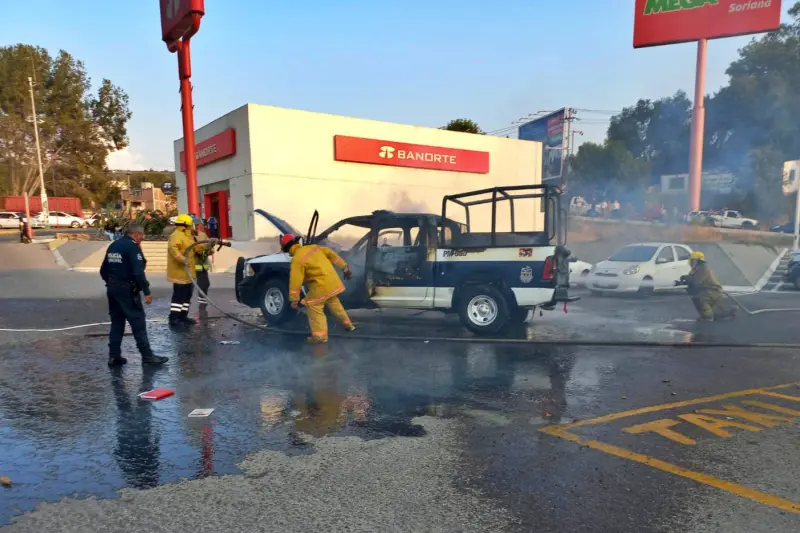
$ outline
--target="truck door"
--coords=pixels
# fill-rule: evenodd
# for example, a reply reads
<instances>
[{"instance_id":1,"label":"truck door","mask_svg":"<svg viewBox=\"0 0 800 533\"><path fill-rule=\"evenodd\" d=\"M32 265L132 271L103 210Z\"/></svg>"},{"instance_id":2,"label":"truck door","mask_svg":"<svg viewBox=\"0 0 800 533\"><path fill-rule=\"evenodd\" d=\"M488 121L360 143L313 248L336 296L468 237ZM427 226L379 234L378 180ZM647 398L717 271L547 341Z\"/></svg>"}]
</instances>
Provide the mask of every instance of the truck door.
<instances>
[{"instance_id":1,"label":"truck door","mask_svg":"<svg viewBox=\"0 0 800 533\"><path fill-rule=\"evenodd\" d=\"M376 217L373 222L373 236L367 256L368 270L368 283L372 302L381 307L413 308L432 307L434 261L428 261L429 234L425 218L421 216L390 216Z\"/></svg>"}]
</instances>

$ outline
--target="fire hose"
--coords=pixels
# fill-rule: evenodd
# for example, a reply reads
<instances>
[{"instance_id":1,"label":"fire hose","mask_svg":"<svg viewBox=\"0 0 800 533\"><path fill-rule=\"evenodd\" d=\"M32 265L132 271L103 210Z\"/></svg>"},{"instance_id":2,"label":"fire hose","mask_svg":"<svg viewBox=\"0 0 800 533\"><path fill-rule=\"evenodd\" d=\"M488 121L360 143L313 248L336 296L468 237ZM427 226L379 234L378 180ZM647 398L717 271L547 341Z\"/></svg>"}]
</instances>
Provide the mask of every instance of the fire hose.
<instances>
[{"instance_id":1,"label":"fire hose","mask_svg":"<svg viewBox=\"0 0 800 533\"><path fill-rule=\"evenodd\" d=\"M443 337L426 337L397 335L351 334L330 333L329 337L357 340L392 341L400 342L425 341L456 343L471 343L525 345L578 346L607 347L658 347L681 348L753 348L776 349L800 349L800 343L768 343L700 342L696 343L656 341L560 339L556 340L536 340L505 338ZM306 336L305 332L279 328L247 321L238 316L223 309L201 289L189 267L190 263L189 258L196 246L217 246L218 250L225 246L230 246L230 243L214 238L195 242L187 248L184 254L184 268L196 291L224 316L246 326L269 333L293 336Z\"/></svg>"}]
</instances>

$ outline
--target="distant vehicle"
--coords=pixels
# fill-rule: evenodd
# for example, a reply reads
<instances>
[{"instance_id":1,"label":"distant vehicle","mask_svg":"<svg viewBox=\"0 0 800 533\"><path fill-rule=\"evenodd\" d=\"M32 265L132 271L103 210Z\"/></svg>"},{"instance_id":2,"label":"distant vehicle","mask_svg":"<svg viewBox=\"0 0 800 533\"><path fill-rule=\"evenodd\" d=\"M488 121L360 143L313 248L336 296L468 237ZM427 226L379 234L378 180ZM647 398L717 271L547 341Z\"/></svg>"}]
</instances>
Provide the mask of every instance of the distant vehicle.
<instances>
[{"instance_id":1,"label":"distant vehicle","mask_svg":"<svg viewBox=\"0 0 800 533\"><path fill-rule=\"evenodd\" d=\"M744 217L737 211L731 210L727 210L719 214L713 214L708 216L712 226L724 228L743 229L755 230L759 228L759 223L757 220Z\"/></svg>"},{"instance_id":2,"label":"distant vehicle","mask_svg":"<svg viewBox=\"0 0 800 533\"><path fill-rule=\"evenodd\" d=\"M707 211L692 211L683 216L684 222L688 224L696 220L700 223L704 224L708 222L708 218L710 213Z\"/></svg>"},{"instance_id":3,"label":"distant vehicle","mask_svg":"<svg viewBox=\"0 0 800 533\"><path fill-rule=\"evenodd\" d=\"M674 281L690 273L689 257L693 250L686 245L670 243L639 243L625 246L612 255L609 259L596 264L592 269L587 281L588 288L595 294L608 292L649 294L656 291L675 290Z\"/></svg>"},{"instance_id":4,"label":"distant vehicle","mask_svg":"<svg viewBox=\"0 0 800 533\"><path fill-rule=\"evenodd\" d=\"M581 287L586 285L592 266L591 264L580 260L574 256L570 256L568 260L569 261L570 283L572 285Z\"/></svg>"},{"instance_id":5,"label":"distant vehicle","mask_svg":"<svg viewBox=\"0 0 800 533\"><path fill-rule=\"evenodd\" d=\"M78 228L84 226L84 220L80 217L61 211L49 211L48 223L52 227L65 227ZM40 213L37 217L44 223L45 221L43 215Z\"/></svg>"},{"instance_id":6,"label":"distant vehicle","mask_svg":"<svg viewBox=\"0 0 800 533\"><path fill-rule=\"evenodd\" d=\"M800 262L790 262L789 266L784 276L784 282L790 283L794 286L796 290L800 290Z\"/></svg>"},{"instance_id":7,"label":"distant vehicle","mask_svg":"<svg viewBox=\"0 0 800 533\"><path fill-rule=\"evenodd\" d=\"M21 221L19 216L17 213L9 212L0 212L0 229L18 229Z\"/></svg>"},{"instance_id":8,"label":"distant vehicle","mask_svg":"<svg viewBox=\"0 0 800 533\"><path fill-rule=\"evenodd\" d=\"M95 227L98 225L100 218L100 213L96 213L84 219L83 220L83 227L87 228L90 227Z\"/></svg>"},{"instance_id":9,"label":"distant vehicle","mask_svg":"<svg viewBox=\"0 0 800 533\"><path fill-rule=\"evenodd\" d=\"M796 265L800 264L800 250L795 249L791 252L789 261L786 268L787 273Z\"/></svg>"},{"instance_id":10,"label":"distant vehicle","mask_svg":"<svg viewBox=\"0 0 800 533\"><path fill-rule=\"evenodd\" d=\"M777 225L770 228L770 232L793 234L794 232L794 222L788 222L781 225Z\"/></svg>"},{"instance_id":11,"label":"distant vehicle","mask_svg":"<svg viewBox=\"0 0 800 533\"><path fill-rule=\"evenodd\" d=\"M40 213L31 213L31 219L30 224L31 228L35 229L40 228L44 228L45 225L43 219L40 215ZM19 214L19 222L20 226L23 222L27 222L27 218L24 215L24 213Z\"/></svg>"}]
</instances>

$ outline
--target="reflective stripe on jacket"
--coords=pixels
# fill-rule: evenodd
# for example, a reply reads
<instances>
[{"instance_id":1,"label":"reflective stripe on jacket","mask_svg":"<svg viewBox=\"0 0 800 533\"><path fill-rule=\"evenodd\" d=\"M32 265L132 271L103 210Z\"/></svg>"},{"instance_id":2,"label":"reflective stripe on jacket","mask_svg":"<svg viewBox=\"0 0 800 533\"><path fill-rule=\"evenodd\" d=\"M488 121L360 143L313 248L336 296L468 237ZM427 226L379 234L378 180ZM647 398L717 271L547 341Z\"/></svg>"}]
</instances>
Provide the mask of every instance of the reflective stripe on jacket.
<instances>
[{"instance_id":1,"label":"reflective stripe on jacket","mask_svg":"<svg viewBox=\"0 0 800 533\"><path fill-rule=\"evenodd\" d=\"M315 245L295 245L288 251L292 257L290 271L289 298L291 302L298 302L301 297L301 289L304 282L309 290L305 298L305 304L318 303L344 292L344 286L333 265L343 270L346 265L345 261L332 250L326 247Z\"/></svg>"},{"instance_id":2,"label":"reflective stripe on jacket","mask_svg":"<svg viewBox=\"0 0 800 533\"><path fill-rule=\"evenodd\" d=\"M190 228L182 226L178 226L169 237L167 259L167 278L171 283L178 284L187 284L191 283L191 279L187 274L184 267L185 263L184 255L188 247L192 245L195 241ZM188 258L189 264L189 270L194 278L195 276L195 254L190 254Z\"/></svg>"}]
</instances>

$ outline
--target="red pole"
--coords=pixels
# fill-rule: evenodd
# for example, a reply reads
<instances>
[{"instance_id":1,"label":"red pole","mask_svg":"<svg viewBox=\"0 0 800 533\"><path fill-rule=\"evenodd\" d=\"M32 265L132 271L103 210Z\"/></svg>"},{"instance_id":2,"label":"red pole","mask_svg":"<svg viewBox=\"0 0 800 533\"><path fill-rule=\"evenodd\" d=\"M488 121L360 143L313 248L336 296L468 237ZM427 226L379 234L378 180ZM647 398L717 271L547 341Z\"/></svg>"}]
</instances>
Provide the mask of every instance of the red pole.
<instances>
[{"instance_id":1,"label":"red pole","mask_svg":"<svg viewBox=\"0 0 800 533\"><path fill-rule=\"evenodd\" d=\"M705 118L704 93L706 62L707 40L702 38L698 42L696 72L696 79L692 119L689 160L689 211L695 211L700 209L702 174L702 167L704 140L704 126Z\"/></svg>"},{"instance_id":2,"label":"red pole","mask_svg":"<svg viewBox=\"0 0 800 533\"><path fill-rule=\"evenodd\" d=\"M196 159L195 136L193 120L193 107L191 77L191 64L190 39L185 38L176 42L179 67L180 90L181 94L183 131L186 177L187 212L200 216L198 196L197 171Z\"/></svg>"}]
</instances>

